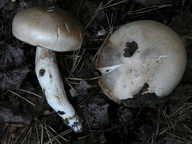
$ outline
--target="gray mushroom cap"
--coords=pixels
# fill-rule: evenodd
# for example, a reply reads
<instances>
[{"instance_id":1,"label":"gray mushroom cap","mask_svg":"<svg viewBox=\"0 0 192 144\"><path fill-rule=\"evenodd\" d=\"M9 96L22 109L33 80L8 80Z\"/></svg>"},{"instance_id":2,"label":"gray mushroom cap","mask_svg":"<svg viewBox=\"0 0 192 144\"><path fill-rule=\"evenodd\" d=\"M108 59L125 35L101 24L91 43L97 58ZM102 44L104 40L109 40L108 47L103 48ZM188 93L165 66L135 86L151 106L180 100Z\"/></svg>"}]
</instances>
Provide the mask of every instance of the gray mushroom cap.
<instances>
[{"instance_id":1,"label":"gray mushroom cap","mask_svg":"<svg viewBox=\"0 0 192 144\"><path fill-rule=\"evenodd\" d=\"M15 37L20 40L31 45L43 47L54 51L69 51L78 49L81 45L83 40L83 31L82 27L78 21L71 15L65 11L59 8L39 7L34 7L36 8L32 8L26 9L21 11L16 14L13 20L12 27L12 32Z\"/></svg>"},{"instance_id":2,"label":"gray mushroom cap","mask_svg":"<svg viewBox=\"0 0 192 144\"><path fill-rule=\"evenodd\" d=\"M186 53L185 48L182 42L176 33L168 27L160 23L153 21L145 20L128 23L122 26L113 33L105 44L102 48L97 58L96 67L105 74L99 79L99 84L105 94L110 98L119 104L123 100L134 97L134 95L138 94L143 87L146 86L145 91L140 94L153 93L160 97L165 96L171 93L181 79L185 69L186 65Z\"/></svg>"}]
</instances>

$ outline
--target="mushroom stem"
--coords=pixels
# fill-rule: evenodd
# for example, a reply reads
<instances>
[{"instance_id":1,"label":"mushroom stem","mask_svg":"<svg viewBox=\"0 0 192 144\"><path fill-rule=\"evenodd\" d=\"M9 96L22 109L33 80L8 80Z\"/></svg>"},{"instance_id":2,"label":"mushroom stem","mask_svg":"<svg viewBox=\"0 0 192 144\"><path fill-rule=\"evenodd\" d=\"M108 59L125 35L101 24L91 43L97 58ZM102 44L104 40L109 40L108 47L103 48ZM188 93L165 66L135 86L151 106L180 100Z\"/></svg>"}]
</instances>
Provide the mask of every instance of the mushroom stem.
<instances>
[{"instance_id":1,"label":"mushroom stem","mask_svg":"<svg viewBox=\"0 0 192 144\"><path fill-rule=\"evenodd\" d=\"M36 74L39 82L46 97L48 104L63 118L65 123L69 126L76 132L78 132L82 130L82 126L78 116L77 115L73 107L68 100L65 92L64 87L61 76L59 72L58 66L56 61L56 57L54 52L50 50L39 47L37 47L36 53L35 68Z\"/></svg>"}]
</instances>

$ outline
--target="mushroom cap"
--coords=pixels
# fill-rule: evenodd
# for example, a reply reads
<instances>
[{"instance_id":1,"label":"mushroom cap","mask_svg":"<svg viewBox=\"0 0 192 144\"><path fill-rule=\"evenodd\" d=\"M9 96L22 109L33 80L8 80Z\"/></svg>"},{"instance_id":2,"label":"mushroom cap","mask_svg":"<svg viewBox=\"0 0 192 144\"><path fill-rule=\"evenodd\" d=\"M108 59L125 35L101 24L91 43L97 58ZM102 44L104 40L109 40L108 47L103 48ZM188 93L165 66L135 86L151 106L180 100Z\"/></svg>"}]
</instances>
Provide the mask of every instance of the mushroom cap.
<instances>
[{"instance_id":1,"label":"mushroom cap","mask_svg":"<svg viewBox=\"0 0 192 144\"><path fill-rule=\"evenodd\" d=\"M171 93L181 79L185 69L186 65L186 53L185 48L182 42L176 33L168 27L158 22L147 20L142 20L129 23L122 26L113 33L109 38L102 48L99 54L96 62L96 66L104 75L99 79L99 84L102 90L107 96L113 100L118 103L129 98L132 98L138 94L154 93L160 97L165 96Z\"/></svg>"},{"instance_id":2,"label":"mushroom cap","mask_svg":"<svg viewBox=\"0 0 192 144\"><path fill-rule=\"evenodd\" d=\"M12 24L12 32L15 37L24 42L32 45L37 46L43 47L54 51L69 51L78 49L81 45L83 40L83 29L79 22L71 15L65 11L59 8L53 7L34 7L36 8L31 8L23 10L17 13L14 18Z\"/></svg>"}]
</instances>

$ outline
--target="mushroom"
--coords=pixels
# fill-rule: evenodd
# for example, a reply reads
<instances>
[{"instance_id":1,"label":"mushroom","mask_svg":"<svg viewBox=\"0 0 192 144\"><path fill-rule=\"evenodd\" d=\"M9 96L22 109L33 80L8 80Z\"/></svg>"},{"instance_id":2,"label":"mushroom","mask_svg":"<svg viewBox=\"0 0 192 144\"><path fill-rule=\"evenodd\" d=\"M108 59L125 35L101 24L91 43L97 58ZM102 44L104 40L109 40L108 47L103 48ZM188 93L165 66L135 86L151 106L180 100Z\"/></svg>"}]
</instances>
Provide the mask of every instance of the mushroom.
<instances>
[{"instance_id":1,"label":"mushroom","mask_svg":"<svg viewBox=\"0 0 192 144\"><path fill-rule=\"evenodd\" d=\"M184 72L186 65L186 53L185 48L182 42L177 34L167 26L155 21L147 20L143 20L139 21L131 22L122 26L113 33L109 38L102 48L97 58L96 63L96 68L102 72L103 76L99 79L99 84L104 94L114 101L120 103L124 100L131 98L139 94L142 95L149 93L153 93L160 97L169 95L180 81Z\"/></svg>"},{"instance_id":2,"label":"mushroom","mask_svg":"<svg viewBox=\"0 0 192 144\"><path fill-rule=\"evenodd\" d=\"M35 71L39 82L46 97L46 99L50 106L57 112L59 116L63 118L65 123L69 126L76 132L78 132L82 130L81 122L75 111L73 107L67 99L62 80L58 67L54 51L59 52L70 51L75 50L80 48L83 40L83 31L82 27L78 21L74 17L63 10L59 8L53 7L36 7L23 10L17 13L14 18L12 24L12 32L15 37L20 40L24 42L37 47L36 52L35 67Z\"/></svg>"}]
</instances>

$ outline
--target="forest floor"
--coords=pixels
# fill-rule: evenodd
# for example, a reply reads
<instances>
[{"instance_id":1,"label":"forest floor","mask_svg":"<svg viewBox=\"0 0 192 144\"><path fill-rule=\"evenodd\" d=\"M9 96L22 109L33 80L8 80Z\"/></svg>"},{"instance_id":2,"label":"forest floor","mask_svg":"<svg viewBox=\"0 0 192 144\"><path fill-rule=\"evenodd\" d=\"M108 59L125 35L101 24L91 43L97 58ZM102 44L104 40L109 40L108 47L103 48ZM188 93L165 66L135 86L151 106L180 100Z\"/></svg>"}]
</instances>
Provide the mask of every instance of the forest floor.
<instances>
[{"instance_id":1,"label":"forest floor","mask_svg":"<svg viewBox=\"0 0 192 144\"><path fill-rule=\"evenodd\" d=\"M114 143L123 144L192 144L192 43L192 0L125 0L37 0L1 0L0 3L0 143L5 144L63 144L67 143L78 144L110 144ZM172 28L181 38L186 48L187 54L187 68L181 81L172 93L168 96L159 100L152 100L144 101L135 99L128 104L117 104L104 95L98 85L98 78L100 74L95 68L95 60L98 51L111 33L122 25L137 20L154 20L162 23ZM62 8L71 13L77 18L84 27L85 37L81 49L74 52L69 52L57 53L57 59L65 86L68 97L81 119L83 124L83 131L80 133L75 133L63 123L61 119L51 108L47 103L34 71L35 65L35 52L36 48L20 41L13 36L11 30L13 17L20 10L32 7L41 6L54 6Z\"/></svg>"}]
</instances>

